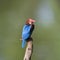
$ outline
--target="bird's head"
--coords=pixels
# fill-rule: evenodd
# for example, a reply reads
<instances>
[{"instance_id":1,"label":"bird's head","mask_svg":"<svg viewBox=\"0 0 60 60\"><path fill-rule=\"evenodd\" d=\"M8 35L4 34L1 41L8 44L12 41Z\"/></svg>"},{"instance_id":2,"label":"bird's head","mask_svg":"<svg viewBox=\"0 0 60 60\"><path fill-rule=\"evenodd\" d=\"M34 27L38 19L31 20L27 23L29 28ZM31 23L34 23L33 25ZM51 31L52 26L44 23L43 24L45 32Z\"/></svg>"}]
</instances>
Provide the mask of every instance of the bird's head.
<instances>
[{"instance_id":1,"label":"bird's head","mask_svg":"<svg viewBox=\"0 0 60 60\"><path fill-rule=\"evenodd\" d=\"M36 21L30 18L26 21L26 24L30 24L30 25L34 23Z\"/></svg>"}]
</instances>

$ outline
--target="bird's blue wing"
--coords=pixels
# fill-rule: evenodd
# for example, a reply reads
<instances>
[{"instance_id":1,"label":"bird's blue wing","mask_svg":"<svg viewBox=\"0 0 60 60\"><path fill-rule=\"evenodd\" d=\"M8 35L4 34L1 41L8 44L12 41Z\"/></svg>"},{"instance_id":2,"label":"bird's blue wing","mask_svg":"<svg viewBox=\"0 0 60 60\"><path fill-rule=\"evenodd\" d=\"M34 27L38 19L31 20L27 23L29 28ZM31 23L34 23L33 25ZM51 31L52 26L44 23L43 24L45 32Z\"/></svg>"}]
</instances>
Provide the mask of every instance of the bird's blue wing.
<instances>
[{"instance_id":1,"label":"bird's blue wing","mask_svg":"<svg viewBox=\"0 0 60 60\"><path fill-rule=\"evenodd\" d=\"M22 35L22 39L25 40L30 37L30 33L31 27L30 25L25 25L23 28Z\"/></svg>"},{"instance_id":2,"label":"bird's blue wing","mask_svg":"<svg viewBox=\"0 0 60 60\"><path fill-rule=\"evenodd\" d=\"M22 48L24 48L26 44L26 39L28 39L30 37L30 33L31 27L30 25L24 25L22 33Z\"/></svg>"}]
</instances>

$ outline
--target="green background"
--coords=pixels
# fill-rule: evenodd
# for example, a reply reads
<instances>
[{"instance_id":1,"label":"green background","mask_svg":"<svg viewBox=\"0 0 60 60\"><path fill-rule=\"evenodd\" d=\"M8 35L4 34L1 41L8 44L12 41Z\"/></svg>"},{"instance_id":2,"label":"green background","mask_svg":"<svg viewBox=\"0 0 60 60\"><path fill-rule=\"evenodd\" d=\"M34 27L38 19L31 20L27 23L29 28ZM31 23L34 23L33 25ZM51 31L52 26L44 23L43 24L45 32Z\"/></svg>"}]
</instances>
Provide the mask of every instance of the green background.
<instances>
[{"instance_id":1,"label":"green background","mask_svg":"<svg viewBox=\"0 0 60 60\"><path fill-rule=\"evenodd\" d=\"M0 0L0 60L23 60L24 55L25 51L25 47L23 50L21 47L21 41L19 40L21 37L22 28L25 23L25 21L29 18L35 19L36 21L35 25L35 29L32 36L33 38L34 49L32 57L32 60L60 60L60 0Z\"/></svg>"}]
</instances>

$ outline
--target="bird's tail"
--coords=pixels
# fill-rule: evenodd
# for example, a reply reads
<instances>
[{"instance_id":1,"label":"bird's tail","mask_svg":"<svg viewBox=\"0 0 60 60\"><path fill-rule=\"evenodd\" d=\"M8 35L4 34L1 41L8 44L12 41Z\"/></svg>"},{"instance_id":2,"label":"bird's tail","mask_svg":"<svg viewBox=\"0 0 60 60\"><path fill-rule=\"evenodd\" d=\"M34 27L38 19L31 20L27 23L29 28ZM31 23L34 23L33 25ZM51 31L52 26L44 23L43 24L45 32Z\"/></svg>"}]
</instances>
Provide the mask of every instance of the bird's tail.
<instances>
[{"instance_id":1,"label":"bird's tail","mask_svg":"<svg viewBox=\"0 0 60 60\"><path fill-rule=\"evenodd\" d=\"M26 45L26 40L22 40L22 47L23 49Z\"/></svg>"}]
</instances>

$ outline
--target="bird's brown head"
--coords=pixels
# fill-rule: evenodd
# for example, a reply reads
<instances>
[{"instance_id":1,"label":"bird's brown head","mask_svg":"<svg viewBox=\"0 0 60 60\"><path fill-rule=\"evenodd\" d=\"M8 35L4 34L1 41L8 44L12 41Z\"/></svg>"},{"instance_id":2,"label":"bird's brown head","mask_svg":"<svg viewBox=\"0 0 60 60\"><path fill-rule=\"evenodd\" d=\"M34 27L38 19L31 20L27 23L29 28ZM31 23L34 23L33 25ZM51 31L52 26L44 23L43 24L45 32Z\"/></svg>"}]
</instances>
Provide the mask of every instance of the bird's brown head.
<instances>
[{"instance_id":1,"label":"bird's brown head","mask_svg":"<svg viewBox=\"0 0 60 60\"><path fill-rule=\"evenodd\" d=\"M34 23L36 21L30 18L26 21L26 24L30 24L30 25Z\"/></svg>"}]
</instances>

